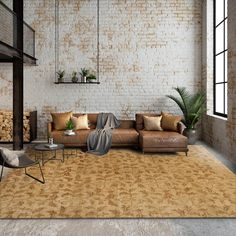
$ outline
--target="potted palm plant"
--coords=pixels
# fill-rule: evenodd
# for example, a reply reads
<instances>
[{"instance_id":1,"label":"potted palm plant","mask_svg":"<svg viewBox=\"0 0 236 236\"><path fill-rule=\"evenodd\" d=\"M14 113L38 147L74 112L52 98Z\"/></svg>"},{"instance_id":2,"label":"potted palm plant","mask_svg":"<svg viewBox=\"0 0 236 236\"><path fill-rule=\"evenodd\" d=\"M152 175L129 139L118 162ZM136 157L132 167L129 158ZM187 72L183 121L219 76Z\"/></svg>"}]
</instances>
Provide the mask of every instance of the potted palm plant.
<instances>
[{"instance_id":1,"label":"potted palm plant","mask_svg":"<svg viewBox=\"0 0 236 236\"><path fill-rule=\"evenodd\" d=\"M167 95L169 98L176 102L176 103L179 107L183 113L184 117L182 121L183 123L186 127L183 133L187 138L188 136L188 144L193 144L197 141L196 125L201 117L201 116L205 111L206 110L203 105L204 105L205 101L205 93L201 91L199 91L195 94L191 94L187 91L185 87L177 87L173 89L179 94L179 97L178 97L171 95Z\"/></svg>"}]
</instances>

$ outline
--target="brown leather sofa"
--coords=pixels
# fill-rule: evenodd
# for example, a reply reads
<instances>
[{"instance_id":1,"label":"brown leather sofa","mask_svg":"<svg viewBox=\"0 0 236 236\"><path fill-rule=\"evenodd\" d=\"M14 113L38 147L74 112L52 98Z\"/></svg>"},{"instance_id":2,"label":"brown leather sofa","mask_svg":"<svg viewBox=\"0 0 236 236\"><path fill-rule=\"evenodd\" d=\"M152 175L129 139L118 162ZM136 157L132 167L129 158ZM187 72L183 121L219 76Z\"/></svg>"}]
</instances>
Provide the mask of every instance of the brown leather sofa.
<instances>
[{"instance_id":1,"label":"brown leather sofa","mask_svg":"<svg viewBox=\"0 0 236 236\"><path fill-rule=\"evenodd\" d=\"M142 150L144 152L185 152L187 156L188 149L187 145L188 141L186 137L182 135L183 129L182 123L178 123L178 124L177 128L178 132L172 131L145 131L144 128L144 123L143 116L159 116L160 114L141 113L143 114L136 114L136 129L139 133L139 146Z\"/></svg>"},{"instance_id":2,"label":"brown leather sofa","mask_svg":"<svg viewBox=\"0 0 236 236\"><path fill-rule=\"evenodd\" d=\"M96 128L98 113L92 114L88 114L89 125L90 129L88 130L81 130L75 131L76 135L72 136L67 136L64 134L65 130L55 130L53 124L53 122L48 123L48 133L50 133L52 138L53 138L55 143L61 143L68 147L86 147L87 145L87 138L90 132ZM121 124L119 128L113 130L112 141L112 146L134 146L138 147L138 141L139 133L136 131L135 126L135 121L133 120L121 120ZM83 115L79 113L75 113L77 114L73 114L73 116L77 116Z\"/></svg>"},{"instance_id":3,"label":"brown leather sofa","mask_svg":"<svg viewBox=\"0 0 236 236\"><path fill-rule=\"evenodd\" d=\"M112 141L112 146L129 146L140 147L143 152L185 152L187 156L188 149L187 146L187 138L182 135L183 127L180 122L178 125L178 132L170 131L145 131L144 126L143 115L148 116L156 116L161 114L151 114L143 113L141 114L136 114L136 121L132 120L121 120L121 124L119 128L113 130ZM98 113L89 113L88 116L90 130L81 130L75 131L76 135L72 136L67 136L64 134L65 130L55 130L52 122L48 122L48 132L54 140L55 143L61 143L68 147L87 147L87 138L90 132L96 128ZM81 113L77 113L72 116L78 116L82 115Z\"/></svg>"}]
</instances>

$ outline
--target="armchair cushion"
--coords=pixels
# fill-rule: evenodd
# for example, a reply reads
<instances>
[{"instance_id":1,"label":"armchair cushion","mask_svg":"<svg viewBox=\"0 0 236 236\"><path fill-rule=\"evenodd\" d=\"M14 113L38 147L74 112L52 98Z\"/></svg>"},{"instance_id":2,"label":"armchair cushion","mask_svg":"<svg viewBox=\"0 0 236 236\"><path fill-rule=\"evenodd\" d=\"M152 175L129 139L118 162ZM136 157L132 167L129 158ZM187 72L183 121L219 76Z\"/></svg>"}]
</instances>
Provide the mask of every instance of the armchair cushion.
<instances>
[{"instance_id":1,"label":"armchair cushion","mask_svg":"<svg viewBox=\"0 0 236 236\"><path fill-rule=\"evenodd\" d=\"M24 154L24 151L14 151L4 148L0 148L1 153L5 160L6 160L7 164L8 164L15 167L19 166L19 157Z\"/></svg>"}]
</instances>

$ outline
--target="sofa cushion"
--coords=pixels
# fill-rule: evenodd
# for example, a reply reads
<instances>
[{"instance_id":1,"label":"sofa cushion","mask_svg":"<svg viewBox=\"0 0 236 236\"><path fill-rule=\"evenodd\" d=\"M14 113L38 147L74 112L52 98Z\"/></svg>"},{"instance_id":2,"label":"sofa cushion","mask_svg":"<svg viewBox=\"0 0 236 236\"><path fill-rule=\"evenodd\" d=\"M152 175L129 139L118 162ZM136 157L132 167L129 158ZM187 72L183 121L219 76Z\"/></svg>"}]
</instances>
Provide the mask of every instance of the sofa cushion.
<instances>
[{"instance_id":1,"label":"sofa cushion","mask_svg":"<svg viewBox=\"0 0 236 236\"><path fill-rule=\"evenodd\" d=\"M92 132L94 129L90 130L83 130L75 131L76 135L70 136L65 136L64 131L60 131L54 130L51 134L53 138L55 143L60 143L69 145L69 144L73 145L77 144L79 146L86 146L87 144L87 138L90 132ZM138 144L138 132L134 129L125 129L119 128L113 130L112 140L112 144L123 144L127 145L131 144Z\"/></svg>"},{"instance_id":2,"label":"sofa cushion","mask_svg":"<svg viewBox=\"0 0 236 236\"><path fill-rule=\"evenodd\" d=\"M98 115L98 113L88 113L87 116L88 116L88 120L89 128L92 129L96 128L97 121ZM83 113L74 113L73 116L78 117L84 115Z\"/></svg>"},{"instance_id":3,"label":"sofa cushion","mask_svg":"<svg viewBox=\"0 0 236 236\"><path fill-rule=\"evenodd\" d=\"M86 146L87 140L87 138L89 134L92 130L83 130L75 131L75 135L68 136L64 134L64 131L59 131L53 130L55 131L52 131L51 135L53 138L55 143L69 144L73 144L72 145L78 144L78 146Z\"/></svg>"},{"instance_id":4,"label":"sofa cushion","mask_svg":"<svg viewBox=\"0 0 236 236\"><path fill-rule=\"evenodd\" d=\"M119 129L114 129L112 135L112 144L138 144L138 132L134 129L129 129L117 128Z\"/></svg>"},{"instance_id":5,"label":"sofa cushion","mask_svg":"<svg viewBox=\"0 0 236 236\"><path fill-rule=\"evenodd\" d=\"M67 123L70 119L72 115L72 112L66 112L64 113L51 113L52 118L53 122L54 129L59 130L64 130L66 129L66 125Z\"/></svg>"},{"instance_id":6,"label":"sofa cushion","mask_svg":"<svg viewBox=\"0 0 236 236\"><path fill-rule=\"evenodd\" d=\"M87 114L83 115L82 115L78 117L73 116L72 115L71 120L74 126L74 130L77 130L90 129L88 123L88 118Z\"/></svg>"},{"instance_id":7,"label":"sofa cushion","mask_svg":"<svg viewBox=\"0 0 236 236\"><path fill-rule=\"evenodd\" d=\"M148 131L162 131L161 124L161 122L162 116L150 117L152 116L143 116L144 122L144 129Z\"/></svg>"},{"instance_id":8,"label":"sofa cushion","mask_svg":"<svg viewBox=\"0 0 236 236\"><path fill-rule=\"evenodd\" d=\"M139 113L137 114L136 115L136 128L137 130L141 130L144 129L144 123L143 116L147 116L151 117L149 116L154 117L159 116L162 114L147 113Z\"/></svg>"},{"instance_id":9,"label":"sofa cushion","mask_svg":"<svg viewBox=\"0 0 236 236\"><path fill-rule=\"evenodd\" d=\"M187 145L187 138L184 136L176 132L168 131L145 131L141 130L140 132L139 130L139 143L141 147L151 147L149 148L156 147L186 147Z\"/></svg>"},{"instance_id":10,"label":"sofa cushion","mask_svg":"<svg viewBox=\"0 0 236 236\"><path fill-rule=\"evenodd\" d=\"M176 131L178 131L178 123L181 121L182 117L183 116L178 116L167 113L162 112L162 115L161 126L163 130Z\"/></svg>"}]
</instances>

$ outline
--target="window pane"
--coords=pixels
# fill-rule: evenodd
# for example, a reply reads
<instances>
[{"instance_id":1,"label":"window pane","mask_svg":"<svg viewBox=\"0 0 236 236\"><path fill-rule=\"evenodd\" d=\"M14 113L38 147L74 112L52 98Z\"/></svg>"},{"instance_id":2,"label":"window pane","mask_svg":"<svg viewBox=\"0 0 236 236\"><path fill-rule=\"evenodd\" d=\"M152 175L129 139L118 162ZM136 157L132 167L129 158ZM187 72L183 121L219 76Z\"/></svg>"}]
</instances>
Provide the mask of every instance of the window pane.
<instances>
[{"instance_id":1,"label":"window pane","mask_svg":"<svg viewBox=\"0 0 236 236\"><path fill-rule=\"evenodd\" d=\"M227 104L228 106L227 101L227 96L228 98L227 89L227 82L225 85L225 113L226 115L228 111L227 110L228 107Z\"/></svg>"},{"instance_id":2,"label":"window pane","mask_svg":"<svg viewBox=\"0 0 236 236\"><path fill-rule=\"evenodd\" d=\"M225 0L225 17L229 16L228 15L228 0Z\"/></svg>"},{"instance_id":3,"label":"window pane","mask_svg":"<svg viewBox=\"0 0 236 236\"><path fill-rule=\"evenodd\" d=\"M226 50L225 55L225 81L228 81L228 54Z\"/></svg>"},{"instance_id":4,"label":"window pane","mask_svg":"<svg viewBox=\"0 0 236 236\"><path fill-rule=\"evenodd\" d=\"M229 48L228 47L228 21L226 18L225 23L225 49Z\"/></svg>"},{"instance_id":5,"label":"window pane","mask_svg":"<svg viewBox=\"0 0 236 236\"><path fill-rule=\"evenodd\" d=\"M217 54L223 51L224 49L224 23L221 23L216 29L216 54Z\"/></svg>"},{"instance_id":6,"label":"window pane","mask_svg":"<svg viewBox=\"0 0 236 236\"><path fill-rule=\"evenodd\" d=\"M220 113L224 113L224 84L218 84L214 85L216 86L215 94L216 108L216 112Z\"/></svg>"},{"instance_id":7,"label":"window pane","mask_svg":"<svg viewBox=\"0 0 236 236\"><path fill-rule=\"evenodd\" d=\"M228 51L227 53L228 47L228 19L224 19L228 17L228 0L214 0L215 6L215 33L214 38L215 50L214 54L215 58L215 66L214 64L215 70L214 72L215 76L215 82L214 87L215 95L214 99L215 103L215 108L214 112L218 113L221 115L227 114L227 95L228 89L227 85L228 73Z\"/></svg>"},{"instance_id":8,"label":"window pane","mask_svg":"<svg viewBox=\"0 0 236 236\"><path fill-rule=\"evenodd\" d=\"M215 0L216 8L215 17L216 21L216 25L224 19L224 0Z\"/></svg>"},{"instance_id":9,"label":"window pane","mask_svg":"<svg viewBox=\"0 0 236 236\"><path fill-rule=\"evenodd\" d=\"M224 53L223 53L219 54L219 55L215 57L216 62L214 63L216 63L215 66L215 73L216 83L221 82L225 81L224 80Z\"/></svg>"}]
</instances>

